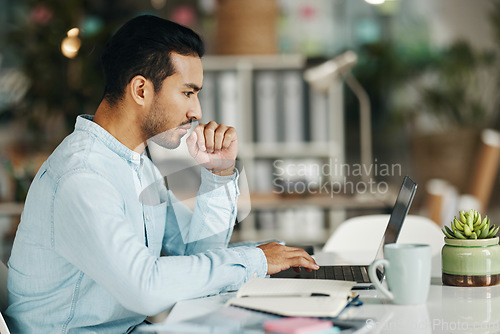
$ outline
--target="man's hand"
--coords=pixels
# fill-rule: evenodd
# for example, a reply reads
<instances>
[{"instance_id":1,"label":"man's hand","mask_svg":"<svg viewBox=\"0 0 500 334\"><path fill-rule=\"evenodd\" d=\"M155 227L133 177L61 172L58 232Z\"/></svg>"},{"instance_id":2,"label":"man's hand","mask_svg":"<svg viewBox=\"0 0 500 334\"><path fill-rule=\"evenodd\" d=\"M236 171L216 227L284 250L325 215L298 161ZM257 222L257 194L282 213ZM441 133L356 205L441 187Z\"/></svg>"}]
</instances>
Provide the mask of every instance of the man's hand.
<instances>
[{"instance_id":1,"label":"man's hand","mask_svg":"<svg viewBox=\"0 0 500 334\"><path fill-rule=\"evenodd\" d=\"M266 257L268 265L268 270L267 275L271 275L290 268L293 267L296 272L300 272L300 267L304 267L308 272L319 269L319 267L314 260L304 249L284 246L275 241L270 243L257 246L262 249Z\"/></svg>"},{"instance_id":2,"label":"man's hand","mask_svg":"<svg viewBox=\"0 0 500 334\"><path fill-rule=\"evenodd\" d=\"M207 124L200 123L186 140L189 152L197 162L215 174L222 175L232 175L238 150L238 139L235 128L231 127L211 121Z\"/></svg>"}]
</instances>

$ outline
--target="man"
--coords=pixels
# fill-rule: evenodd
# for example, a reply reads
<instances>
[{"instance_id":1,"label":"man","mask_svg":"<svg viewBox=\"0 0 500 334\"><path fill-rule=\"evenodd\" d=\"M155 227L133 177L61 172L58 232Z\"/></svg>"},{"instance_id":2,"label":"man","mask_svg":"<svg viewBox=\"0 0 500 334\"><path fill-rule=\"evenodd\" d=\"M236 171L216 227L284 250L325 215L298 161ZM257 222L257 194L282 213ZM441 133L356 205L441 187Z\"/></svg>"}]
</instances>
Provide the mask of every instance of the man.
<instances>
[{"instance_id":1,"label":"man","mask_svg":"<svg viewBox=\"0 0 500 334\"><path fill-rule=\"evenodd\" d=\"M189 212L164 186L151 191L151 185L159 185L160 173L144 153L147 140L151 139L168 149L177 147L192 121L201 119L201 110L197 95L202 86L203 74L201 60L204 50L199 36L189 29L153 16L140 16L126 23L107 44L102 60L106 82L104 97L94 116L79 116L73 133L65 139L42 166L31 185L9 262L9 306L5 314L12 332L31 333L52 333L83 332L120 333L131 332L150 315L163 311L179 300L209 295L237 289L250 278L272 274L291 267L318 268L314 260L302 250L271 243L255 247L226 248L235 222L238 172L233 167L239 144L234 128L213 122L198 125L186 141L191 156L202 166L202 181L194 210Z\"/></svg>"}]
</instances>

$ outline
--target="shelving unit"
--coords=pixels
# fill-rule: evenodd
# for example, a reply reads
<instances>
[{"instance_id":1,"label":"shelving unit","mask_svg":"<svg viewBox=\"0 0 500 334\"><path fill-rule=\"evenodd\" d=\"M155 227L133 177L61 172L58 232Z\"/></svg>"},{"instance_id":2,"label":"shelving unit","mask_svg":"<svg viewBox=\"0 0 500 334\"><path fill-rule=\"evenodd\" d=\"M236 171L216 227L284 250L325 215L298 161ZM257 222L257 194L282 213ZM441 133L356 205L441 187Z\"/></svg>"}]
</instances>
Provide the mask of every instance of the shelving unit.
<instances>
[{"instance_id":1,"label":"shelving unit","mask_svg":"<svg viewBox=\"0 0 500 334\"><path fill-rule=\"evenodd\" d=\"M267 55L265 56L206 56L202 59L205 77L200 99L204 115L202 121L207 122L213 119L218 122L233 126L237 129L239 140L239 152L238 159L244 167L249 186L250 199L240 196L239 205L250 207L252 212L237 225L233 237L233 241L254 241L272 239L280 239L290 243L322 244L345 218L347 210L377 210L388 211L387 198L363 197L305 193L300 196L282 196L273 191L271 181L272 175L267 175L269 187L265 192L256 188L256 182L265 176L260 174L256 167L258 160L268 164L272 174L272 163L277 160L302 161L306 159L320 163L325 163L334 158L341 164L344 160L343 106L342 101L338 101L338 113L331 112L333 104L324 97L325 117L322 123L326 129L326 137L323 141L312 140L311 136L298 142L286 142L279 140L272 142L261 142L255 130L258 114L257 110L256 74L265 71L281 73L293 71L299 76L304 96L310 96L309 88L302 79L302 73L306 60L300 55ZM233 108L225 111L231 113L230 119L224 119L224 98L228 96L232 100L228 102ZM189 158L184 151L177 155L165 152L165 159L178 159ZM305 117L312 117L304 100L302 113L306 125L312 122ZM216 82L229 73L232 77L233 86ZM282 122L276 126L288 126L285 111L281 110ZM339 79L336 96L341 100L342 94L342 84ZM266 218L275 227L265 226L259 216ZM340 175L328 175L330 181L338 179ZM210 94L206 98L202 94ZM276 128L278 132L284 130Z\"/></svg>"}]
</instances>

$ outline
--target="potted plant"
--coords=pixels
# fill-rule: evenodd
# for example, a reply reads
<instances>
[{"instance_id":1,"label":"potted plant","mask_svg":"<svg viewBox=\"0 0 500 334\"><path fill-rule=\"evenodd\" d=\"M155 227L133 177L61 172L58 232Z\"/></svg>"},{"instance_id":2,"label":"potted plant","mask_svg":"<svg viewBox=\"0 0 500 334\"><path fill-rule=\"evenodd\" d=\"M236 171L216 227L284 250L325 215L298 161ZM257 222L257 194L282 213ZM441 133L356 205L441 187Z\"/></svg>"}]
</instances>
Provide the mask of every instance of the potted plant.
<instances>
[{"instance_id":1,"label":"potted plant","mask_svg":"<svg viewBox=\"0 0 500 334\"><path fill-rule=\"evenodd\" d=\"M500 284L500 250L499 239L496 235L500 227L496 227L490 224L490 220L487 216L481 219L481 214L472 208L470 211L459 211L459 217L454 218L449 227L445 226L442 230L445 235L445 244L442 250L442 281L444 285L461 286L486 286Z\"/></svg>"}]
</instances>

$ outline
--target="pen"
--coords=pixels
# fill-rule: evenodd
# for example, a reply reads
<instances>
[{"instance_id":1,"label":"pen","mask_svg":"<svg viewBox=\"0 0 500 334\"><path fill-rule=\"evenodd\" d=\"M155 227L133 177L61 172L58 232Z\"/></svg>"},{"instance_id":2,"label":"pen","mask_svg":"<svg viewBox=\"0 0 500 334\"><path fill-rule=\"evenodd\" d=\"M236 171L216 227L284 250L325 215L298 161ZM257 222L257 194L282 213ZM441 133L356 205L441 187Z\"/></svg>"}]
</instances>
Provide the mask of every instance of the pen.
<instances>
[{"instance_id":1,"label":"pen","mask_svg":"<svg viewBox=\"0 0 500 334\"><path fill-rule=\"evenodd\" d=\"M363 305L363 302L359 299L359 295L357 295L354 297L349 298L349 300L346 306L346 308L352 305L355 306L359 306Z\"/></svg>"},{"instance_id":2,"label":"pen","mask_svg":"<svg viewBox=\"0 0 500 334\"><path fill-rule=\"evenodd\" d=\"M274 294L250 295L244 295L240 297L244 298L249 297L253 298L255 297L259 298L272 297L272 298L279 297L332 297L328 294L324 293L298 294L300 293L298 293L296 294Z\"/></svg>"}]
</instances>

